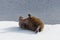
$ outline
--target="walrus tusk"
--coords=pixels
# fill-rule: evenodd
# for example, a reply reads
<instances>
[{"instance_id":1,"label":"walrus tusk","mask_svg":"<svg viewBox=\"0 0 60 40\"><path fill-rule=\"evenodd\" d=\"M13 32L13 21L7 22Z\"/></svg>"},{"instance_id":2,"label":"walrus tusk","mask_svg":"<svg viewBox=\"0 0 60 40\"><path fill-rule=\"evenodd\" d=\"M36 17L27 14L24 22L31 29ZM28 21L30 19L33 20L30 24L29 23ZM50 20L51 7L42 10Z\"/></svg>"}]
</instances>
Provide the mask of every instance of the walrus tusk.
<instances>
[{"instance_id":1,"label":"walrus tusk","mask_svg":"<svg viewBox=\"0 0 60 40\"><path fill-rule=\"evenodd\" d=\"M40 27L39 25L35 31L35 33L39 32Z\"/></svg>"}]
</instances>

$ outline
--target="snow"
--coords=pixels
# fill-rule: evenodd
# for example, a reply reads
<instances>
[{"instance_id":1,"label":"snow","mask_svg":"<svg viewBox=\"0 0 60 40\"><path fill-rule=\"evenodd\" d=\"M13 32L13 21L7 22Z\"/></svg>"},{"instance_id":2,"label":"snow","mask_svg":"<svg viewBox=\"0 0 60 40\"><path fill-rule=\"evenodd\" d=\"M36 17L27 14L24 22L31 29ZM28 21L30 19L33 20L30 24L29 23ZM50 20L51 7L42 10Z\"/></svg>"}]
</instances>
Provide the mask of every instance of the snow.
<instances>
[{"instance_id":1,"label":"snow","mask_svg":"<svg viewBox=\"0 0 60 40\"><path fill-rule=\"evenodd\" d=\"M44 30L42 32L38 32L36 35L36 33L32 31L26 30L19 28L18 22L14 21L0 21L0 40L60 40L60 24L51 25L45 24Z\"/></svg>"}]
</instances>

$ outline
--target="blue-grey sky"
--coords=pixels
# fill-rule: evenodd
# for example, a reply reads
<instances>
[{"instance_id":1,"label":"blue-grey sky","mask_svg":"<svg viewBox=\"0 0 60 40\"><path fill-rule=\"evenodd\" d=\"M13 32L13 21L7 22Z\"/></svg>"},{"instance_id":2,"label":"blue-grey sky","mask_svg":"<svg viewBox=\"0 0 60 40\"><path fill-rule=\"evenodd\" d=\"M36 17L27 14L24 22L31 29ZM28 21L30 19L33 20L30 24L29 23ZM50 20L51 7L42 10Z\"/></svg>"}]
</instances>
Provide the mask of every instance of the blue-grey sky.
<instances>
[{"instance_id":1,"label":"blue-grey sky","mask_svg":"<svg viewBox=\"0 0 60 40\"><path fill-rule=\"evenodd\" d=\"M18 21L18 17L21 16L27 16L28 13L30 13L35 16L39 16L37 17L42 18L45 23L60 23L60 0L0 0L0 20L10 20L15 21L13 20Z\"/></svg>"}]
</instances>

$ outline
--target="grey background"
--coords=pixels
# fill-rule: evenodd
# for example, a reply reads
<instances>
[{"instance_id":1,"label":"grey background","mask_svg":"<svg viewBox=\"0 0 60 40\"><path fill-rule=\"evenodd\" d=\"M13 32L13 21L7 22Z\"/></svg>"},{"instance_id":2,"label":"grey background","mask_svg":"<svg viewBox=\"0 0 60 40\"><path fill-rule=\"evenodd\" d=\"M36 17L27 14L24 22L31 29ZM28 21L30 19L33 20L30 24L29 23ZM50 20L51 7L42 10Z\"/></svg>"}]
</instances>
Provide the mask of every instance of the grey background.
<instances>
[{"instance_id":1,"label":"grey background","mask_svg":"<svg viewBox=\"0 0 60 40\"><path fill-rule=\"evenodd\" d=\"M27 17L27 14L30 13L34 16L36 16L40 18L47 24L59 24L60 22L60 0L0 0L0 21L8 21L6 20L11 21L18 21L18 17L21 16Z\"/></svg>"}]
</instances>

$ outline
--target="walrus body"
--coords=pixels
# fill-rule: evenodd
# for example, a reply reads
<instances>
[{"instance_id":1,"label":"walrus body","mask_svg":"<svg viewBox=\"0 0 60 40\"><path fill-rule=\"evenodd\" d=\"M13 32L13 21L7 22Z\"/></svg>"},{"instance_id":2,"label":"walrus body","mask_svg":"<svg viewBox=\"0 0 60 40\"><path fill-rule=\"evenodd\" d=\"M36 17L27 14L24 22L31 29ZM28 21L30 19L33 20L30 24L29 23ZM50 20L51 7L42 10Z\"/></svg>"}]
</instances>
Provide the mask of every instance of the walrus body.
<instances>
[{"instance_id":1,"label":"walrus body","mask_svg":"<svg viewBox=\"0 0 60 40\"><path fill-rule=\"evenodd\" d=\"M28 18L24 18L26 19L19 17L19 25L21 28L30 30L35 31L37 27L34 27L34 26Z\"/></svg>"},{"instance_id":2,"label":"walrus body","mask_svg":"<svg viewBox=\"0 0 60 40\"><path fill-rule=\"evenodd\" d=\"M44 25L43 21L36 17L29 15L28 14L29 17L24 19L24 18L20 16L19 19L19 26L22 28L30 30L37 32L41 32L43 30L44 26Z\"/></svg>"}]
</instances>

